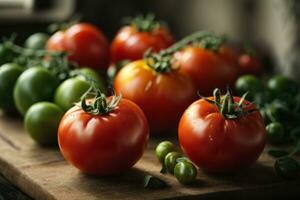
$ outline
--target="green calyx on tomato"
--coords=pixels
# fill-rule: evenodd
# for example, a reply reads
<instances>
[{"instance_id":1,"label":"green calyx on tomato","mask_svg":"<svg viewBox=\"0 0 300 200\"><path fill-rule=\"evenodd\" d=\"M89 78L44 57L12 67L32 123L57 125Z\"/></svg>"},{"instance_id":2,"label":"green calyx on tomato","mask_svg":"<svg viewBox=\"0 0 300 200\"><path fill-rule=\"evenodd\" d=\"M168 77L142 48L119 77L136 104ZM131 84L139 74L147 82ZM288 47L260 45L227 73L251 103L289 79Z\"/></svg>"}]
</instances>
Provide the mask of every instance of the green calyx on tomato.
<instances>
[{"instance_id":1,"label":"green calyx on tomato","mask_svg":"<svg viewBox=\"0 0 300 200\"><path fill-rule=\"evenodd\" d=\"M54 102L58 105L64 110L66 111L72 107L76 102L80 101L82 95L90 88L91 84L93 84L98 88L104 93L106 94L106 90L104 81L103 80L97 72L92 69L88 68L82 68L71 71L70 74L71 78L69 78L61 83L57 89L56 90L54 98Z\"/></svg>"},{"instance_id":2,"label":"green calyx on tomato","mask_svg":"<svg viewBox=\"0 0 300 200\"><path fill-rule=\"evenodd\" d=\"M105 94L101 92L101 91L98 87L97 89L93 83L90 88L88 90L81 98L81 102L77 103L77 105L81 107L84 112L94 115L98 115L105 114L115 109L120 101L122 97L122 95L114 95L110 98L107 98ZM87 101L91 101L89 102L87 104Z\"/></svg>"},{"instance_id":3,"label":"green calyx on tomato","mask_svg":"<svg viewBox=\"0 0 300 200\"><path fill-rule=\"evenodd\" d=\"M177 70L179 66L175 65L176 61L173 57L174 53L180 50L190 44L195 45L199 45L203 48L213 50L211 51L217 52L222 44L224 43L224 38L216 35L210 32L202 31L189 35L178 42L166 49L162 50L158 53L154 53L151 49L145 52L144 57L145 62L153 69L157 72L160 73L167 73L173 70Z\"/></svg>"},{"instance_id":4,"label":"green calyx on tomato","mask_svg":"<svg viewBox=\"0 0 300 200\"><path fill-rule=\"evenodd\" d=\"M216 105L220 113L227 119L238 119L254 111L257 111L257 109L252 109L245 111L246 108L251 106L252 104L245 105L244 102L246 97L248 93L245 93L238 102L235 102L233 98L232 92L230 88L227 88L227 93L223 96L221 96L221 91L217 88L213 91L214 100L204 97L200 95L201 98L212 104Z\"/></svg>"},{"instance_id":5,"label":"green calyx on tomato","mask_svg":"<svg viewBox=\"0 0 300 200\"><path fill-rule=\"evenodd\" d=\"M127 17L123 19L123 23L126 25L130 25L135 27L139 32L150 32L157 28L158 28L161 26L161 22L160 22L155 19L155 15L152 13L148 13L147 15L143 16L144 15L139 15L133 18L131 17Z\"/></svg>"}]
</instances>

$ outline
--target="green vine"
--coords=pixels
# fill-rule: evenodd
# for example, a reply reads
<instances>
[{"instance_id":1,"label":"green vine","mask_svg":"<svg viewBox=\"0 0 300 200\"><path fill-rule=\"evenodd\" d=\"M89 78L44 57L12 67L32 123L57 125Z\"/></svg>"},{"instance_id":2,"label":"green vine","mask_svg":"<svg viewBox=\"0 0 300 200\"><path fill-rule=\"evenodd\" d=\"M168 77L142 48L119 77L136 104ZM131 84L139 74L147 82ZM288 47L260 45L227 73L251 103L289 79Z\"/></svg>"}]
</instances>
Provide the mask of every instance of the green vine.
<instances>
[{"instance_id":1,"label":"green vine","mask_svg":"<svg viewBox=\"0 0 300 200\"><path fill-rule=\"evenodd\" d=\"M218 52L219 49L221 45L225 42L225 38L223 37L218 36L210 32L204 31L199 31L184 38L176 43L170 47L166 49L162 50L158 53L154 53L151 49L146 52L145 51L144 58L145 62L158 73L166 73L177 69L176 67L172 66L173 60L173 54L178 51L179 51L188 45L195 45L200 46L203 48L208 49L214 52Z\"/></svg>"},{"instance_id":2,"label":"green vine","mask_svg":"<svg viewBox=\"0 0 300 200\"><path fill-rule=\"evenodd\" d=\"M58 52L43 50L36 50L19 46L14 43L15 36L14 34L8 39L3 39L3 41L0 45L0 53L5 54L3 57L5 58L4 62L13 62L19 64L20 66L24 66L24 68L28 68L36 66L43 66L57 77L62 81L69 77L70 70L77 67L77 64L72 62L68 61L67 56L68 56L66 52Z\"/></svg>"}]
</instances>

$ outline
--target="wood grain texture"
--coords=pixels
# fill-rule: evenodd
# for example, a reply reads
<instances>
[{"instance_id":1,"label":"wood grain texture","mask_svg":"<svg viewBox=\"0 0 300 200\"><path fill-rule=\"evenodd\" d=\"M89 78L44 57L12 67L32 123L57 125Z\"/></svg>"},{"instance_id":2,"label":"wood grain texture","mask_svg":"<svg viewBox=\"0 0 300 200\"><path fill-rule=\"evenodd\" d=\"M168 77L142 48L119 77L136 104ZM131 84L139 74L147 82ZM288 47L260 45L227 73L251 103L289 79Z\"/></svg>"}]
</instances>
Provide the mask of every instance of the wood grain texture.
<instances>
[{"instance_id":1,"label":"wood grain texture","mask_svg":"<svg viewBox=\"0 0 300 200\"><path fill-rule=\"evenodd\" d=\"M145 153L140 161L130 170L124 174L112 177L97 177L91 176L81 173L65 161L57 148L43 148L34 143L24 130L21 120L17 120L13 118L8 118L0 115L0 172L10 181L34 199L49 200L83 200L81 199L90 200L98 199L102 200L115 199L191 199L195 198L208 199L220 197L235 199L252 199L256 197L264 198L283 197L288 192L290 198L300 196L300 180L286 181L277 176L272 167L274 160L265 153L261 156L258 162L250 168L233 175L223 176L211 176L199 171L196 183L189 186L183 186L178 183L175 178L170 175L161 175L159 172L161 166L154 156L154 149L157 143L163 139L159 138L152 138ZM145 174L151 174L161 178L167 182L170 187L160 190L149 190L142 187L143 178Z\"/></svg>"}]
</instances>

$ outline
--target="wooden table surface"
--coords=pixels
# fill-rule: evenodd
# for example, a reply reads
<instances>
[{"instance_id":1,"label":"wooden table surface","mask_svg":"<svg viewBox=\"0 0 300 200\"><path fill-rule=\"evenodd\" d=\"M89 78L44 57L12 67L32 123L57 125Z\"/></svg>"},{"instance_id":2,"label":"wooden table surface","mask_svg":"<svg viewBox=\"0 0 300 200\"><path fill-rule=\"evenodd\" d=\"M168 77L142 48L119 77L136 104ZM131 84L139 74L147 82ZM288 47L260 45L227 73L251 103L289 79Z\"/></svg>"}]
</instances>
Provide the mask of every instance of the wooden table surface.
<instances>
[{"instance_id":1,"label":"wooden table surface","mask_svg":"<svg viewBox=\"0 0 300 200\"><path fill-rule=\"evenodd\" d=\"M8 118L0 114L0 172L12 183L34 199L49 200L55 200L59 199L66 200L81 200L98 199L102 200L119 199L214 199L245 199L262 198L267 199L280 198L284 198L288 195L289 199L300 197L300 179L289 181L284 180L276 175L273 168L274 159L263 153L257 163L249 168L233 175L221 176L214 176L208 175L199 170L197 180L194 184L187 186L180 185L172 175L163 175L159 173L160 165L154 155L154 149L158 142L163 140L158 138L152 138L149 143L148 148L140 161L130 170L122 175L111 177L97 177L86 175L80 172L65 161L57 148L43 148L34 143L28 135L24 131L22 122L13 118ZM154 190L144 189L142 185L144 174L151 174L161 178L167 182L170 187L160 190Z\"/></svg>"}]
</instances>

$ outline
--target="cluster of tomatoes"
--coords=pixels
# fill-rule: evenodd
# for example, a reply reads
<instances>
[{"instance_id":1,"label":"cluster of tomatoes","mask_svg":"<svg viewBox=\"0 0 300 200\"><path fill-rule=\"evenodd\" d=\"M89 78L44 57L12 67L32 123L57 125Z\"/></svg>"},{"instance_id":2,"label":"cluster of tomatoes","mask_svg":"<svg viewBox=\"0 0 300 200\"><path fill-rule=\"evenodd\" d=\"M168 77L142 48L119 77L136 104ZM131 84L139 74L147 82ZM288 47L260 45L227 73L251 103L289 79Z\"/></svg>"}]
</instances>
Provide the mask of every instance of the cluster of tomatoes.
<instances>
[{"instance_id":1,"label":"cluster of tomatoes","mask_svg":"<svg viewBox=\"0 0 300 200\"><path fill-rule=\"evenodd\" d=\"M248 55L233 48L221 37L209 32L197 32L175 43L175 39L165 26L155 20L153 16L143 17L139 16L120 29L110 45L103 33L93 25L86 23L78 23L55 33L48 39L45 35L34 35L26 41L27 48L23 49L16 62L0 66L0 90L1 96L0 105L3 110L10 110L15 107L25 118L25 126L28 133L40 144L50 144L57 141L57 133L59 147L65 159L84 172L99 175L109 175L122 172L135 164L143 154L150 134L167 134L176 130L179 124L179 141L183 151L193 163L209 172L229 172L252 164L262 152L265 142L265 129L262 117L252 104L243 98L233 97L229 89L225 95L221 95L221 91L225 91L227 85L233 85L240 74L248 73L256 74L262 71L261 63L257 57ZM105 71L114 71L109 83L114 87L114 94L107 96L107 80L102 76ZM43 61L37 66L25 59L26 67L20 66L20 58L37 57ZM18 53L16 46L4 45L3 49ZM197 99L197 93L210 97L216 87L222 90L215 90L214 97ZM11 58L5 57L5 62L12 62ZM61 52L67 53L64 58ZM55 59L60 56L65 59Z\"/></svg>"}]
</instances>

